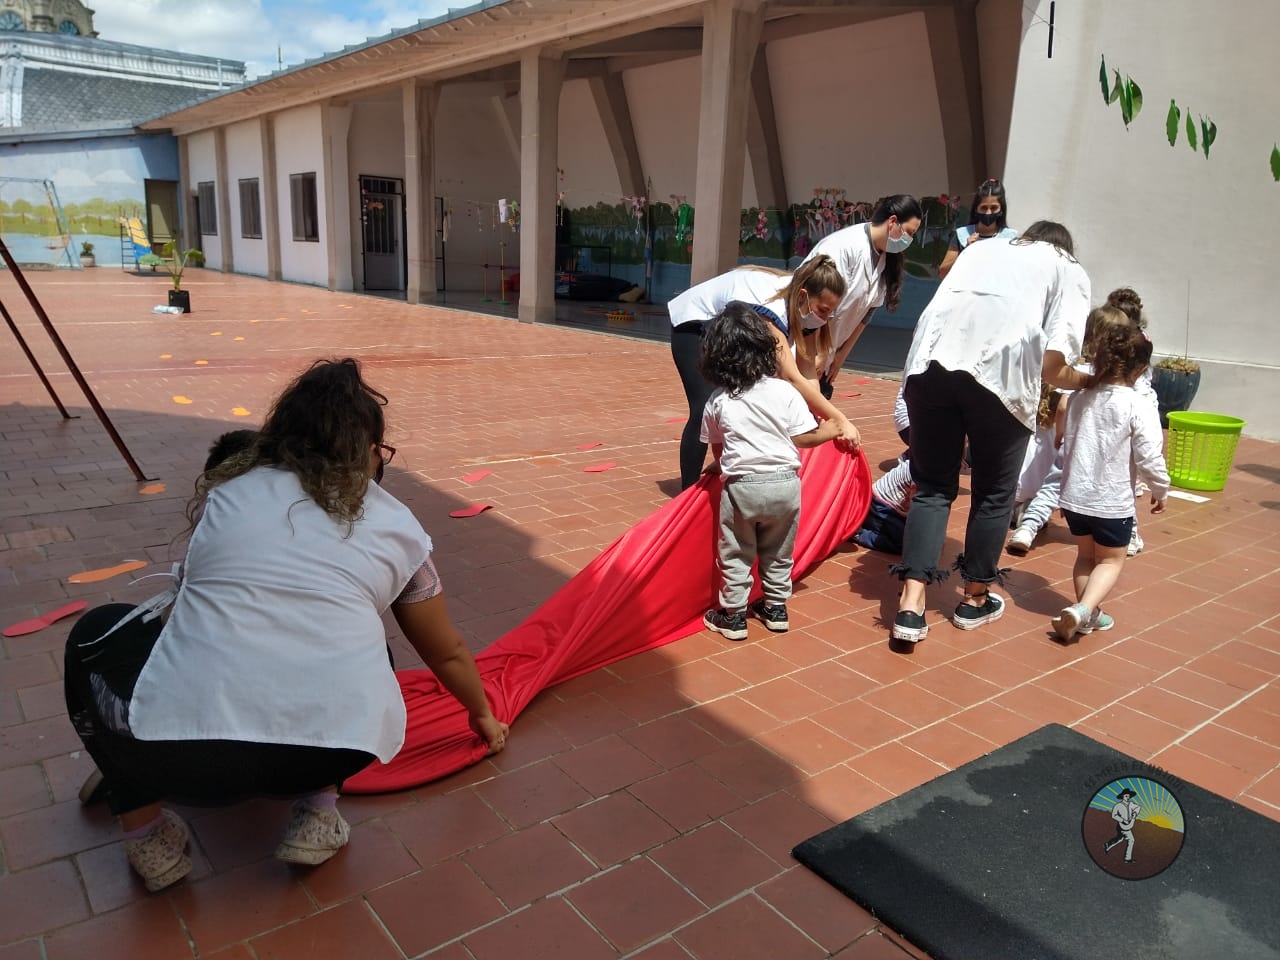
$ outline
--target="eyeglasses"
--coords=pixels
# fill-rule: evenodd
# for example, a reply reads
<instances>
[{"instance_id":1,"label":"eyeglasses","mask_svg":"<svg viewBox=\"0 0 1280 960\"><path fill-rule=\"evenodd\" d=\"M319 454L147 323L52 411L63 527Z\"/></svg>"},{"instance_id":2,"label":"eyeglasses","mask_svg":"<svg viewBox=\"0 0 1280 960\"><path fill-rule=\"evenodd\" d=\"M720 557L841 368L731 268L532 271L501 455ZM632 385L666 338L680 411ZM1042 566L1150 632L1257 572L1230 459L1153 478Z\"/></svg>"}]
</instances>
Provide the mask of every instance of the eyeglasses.
<instances>
[{"instance_id":1,"label":"eyeglasses","mask_svg":"<svg viewBox=\"0 0 1280 960\"><path fill-rule=\"evenodd\" d=\"M391 463L395 456L396 452L396 448L384 443L377 443L376 445L383 464L387 464Z\"/></svg>"}]
</instances>

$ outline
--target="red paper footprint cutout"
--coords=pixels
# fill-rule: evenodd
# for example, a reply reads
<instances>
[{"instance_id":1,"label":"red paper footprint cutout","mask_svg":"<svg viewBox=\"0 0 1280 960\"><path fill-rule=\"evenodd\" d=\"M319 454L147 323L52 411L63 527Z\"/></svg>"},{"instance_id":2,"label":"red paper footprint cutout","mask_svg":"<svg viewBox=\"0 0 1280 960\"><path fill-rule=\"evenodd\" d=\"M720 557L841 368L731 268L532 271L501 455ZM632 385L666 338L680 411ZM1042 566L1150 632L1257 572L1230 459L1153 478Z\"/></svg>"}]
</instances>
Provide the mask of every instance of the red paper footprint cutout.
<instances>
[{"instance_id":1,"label":"red paper footprint cutout","mask_svg":"<svg viewBox=\"0 0 1280 960\"><path fill-rule=\"evenodd\" d=\"M16 637L34 633L49 626L59 620L79 612L87 607L87 601L81 600L72 602L38 617L12 624L0 631L4 637Z\"/></svg>"},{"instance_id":2,"label":"red paper footprint cutout","mask_svg":"<svg viewBox=\"0 0 1280 960\"><path fill-rule=\"evenodd\" d=\"M469 474L461 478L464 482L473 483L478 481L492 474L492 470L482 469Z\"/></svg>"},{"instance_id":3,"label":"red paper footprint cutout","mask_svg":"<svg viewBox=\"0 0 1280 960\"><path fill-rule=\"evenodd\" d=\"M583 472L597 473L606 471L616 466L616 463L611 462L588 466L583 468Z\"/></svg>"},{"instance_id":4,"label":"red paper footprint cutout","mask_svg":"<svg viewBox=\"0 0 1280 960\"><path fill-rule=\"evenodd\" d=\"M453 518L467 518L476 516L485 511L492 508L493 504L481 503L477 503L465 508L458 509L450 512L449 516Z\"/></svg>"}]
</instances>

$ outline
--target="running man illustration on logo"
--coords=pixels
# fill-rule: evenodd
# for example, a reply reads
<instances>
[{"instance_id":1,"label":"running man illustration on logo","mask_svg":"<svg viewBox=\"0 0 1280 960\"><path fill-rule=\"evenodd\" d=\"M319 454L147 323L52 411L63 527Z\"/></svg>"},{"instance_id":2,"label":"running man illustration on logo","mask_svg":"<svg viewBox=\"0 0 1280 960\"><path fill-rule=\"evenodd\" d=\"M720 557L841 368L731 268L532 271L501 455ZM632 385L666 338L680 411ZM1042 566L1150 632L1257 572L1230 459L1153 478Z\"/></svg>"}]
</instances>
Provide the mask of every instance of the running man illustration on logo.
<instances>
[{"instance_id":1,"label":"running man illustration on logo","mask_svg":"<svg viewBox=\"0 0 1280 960\"><path fill-rule=\"evenodd\" d=\"M1132 800L1136 795L1134 791L1127 788L1120 792L1118 799L1112 810L1111 815L1118 825L1115 837L1104 844L1104 853L1108 853L1114 847L1123 842L1128 842L1124 858L1125 862L1133 862L1134 837L1132 831L1142 807Z\"/></svg>"}]
</instances>

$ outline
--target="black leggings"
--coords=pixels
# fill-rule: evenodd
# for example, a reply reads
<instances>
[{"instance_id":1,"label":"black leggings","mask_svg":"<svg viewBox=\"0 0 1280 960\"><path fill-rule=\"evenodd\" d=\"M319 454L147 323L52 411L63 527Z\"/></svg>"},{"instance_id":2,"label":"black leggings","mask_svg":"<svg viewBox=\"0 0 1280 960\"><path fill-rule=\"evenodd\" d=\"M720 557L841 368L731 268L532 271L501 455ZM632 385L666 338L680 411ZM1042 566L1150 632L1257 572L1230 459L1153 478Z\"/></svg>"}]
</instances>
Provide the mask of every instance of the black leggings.
<instances>
[{"instance_id":1,"label":"black leggings","mask_svg":"<svg viewBox=\"0 0 1280 960\"><path fill-rule=\"evenodd\" d=\"M85 747L105 779L111 812L121 814L165 799L191 806L223 806L256 796L297 796L340 784L376 759L372 754L357 750L228 740L144 741L109 729L101 715L90 674L97 674L114 695L128 702L138 676L160 632L160 622L131 621L98 646L105 648L87 657L84 649L134 608L129 604L111 604L88 610L72 628L65 649L64 685L68 714Z\"/></svg>"},{"instance_id":2,"label":"black leggings","mask_svg":"<svg viewBox=\"0 0 1280 960\"><path fill-rule=\"evenodd\" d=\"M691 321L673 328L671 341L672 355L688 400L689 415L682 434L680 446L680 470L682 491L698 482L707 453L707 445L701 441L701 424L705 405L715 388L704 379L699 369L702 335L702 326Z\"/></svg>"}]
</instances>

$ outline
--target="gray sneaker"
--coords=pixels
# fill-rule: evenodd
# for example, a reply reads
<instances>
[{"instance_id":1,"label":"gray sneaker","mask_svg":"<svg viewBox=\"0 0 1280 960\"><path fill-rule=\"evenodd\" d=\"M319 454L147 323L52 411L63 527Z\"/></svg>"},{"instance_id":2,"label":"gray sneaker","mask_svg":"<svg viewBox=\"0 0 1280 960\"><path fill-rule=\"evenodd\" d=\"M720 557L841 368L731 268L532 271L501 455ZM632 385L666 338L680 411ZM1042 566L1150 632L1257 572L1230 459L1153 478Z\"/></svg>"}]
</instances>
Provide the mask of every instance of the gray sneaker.
<instances>
[{"instance_id":1,"label":"gray sneaker","mask_svg":"<svg viewBox=\"0 0 1280 960\"><path fill-rule=\"evenodd\" d=\"M769 630L775 632L785 632L789 630L789 621L787 608L785 603L768 604L764 599L760 599L751 605L751 612L764 623Z\"/></svg>"},{"instance_id":2,"label":"gray sneaker","mask_svg":"<svg viewBox=\"0 0 1280 960\"><path fill-rule=\"evenodd\" d=\"M708 610L704 615L704 625L709 629L723 636L727 639L735 641L745 640L748 634L746 613L742 611L729 612L721 608Z\"/></svg>"}]
</instances>

